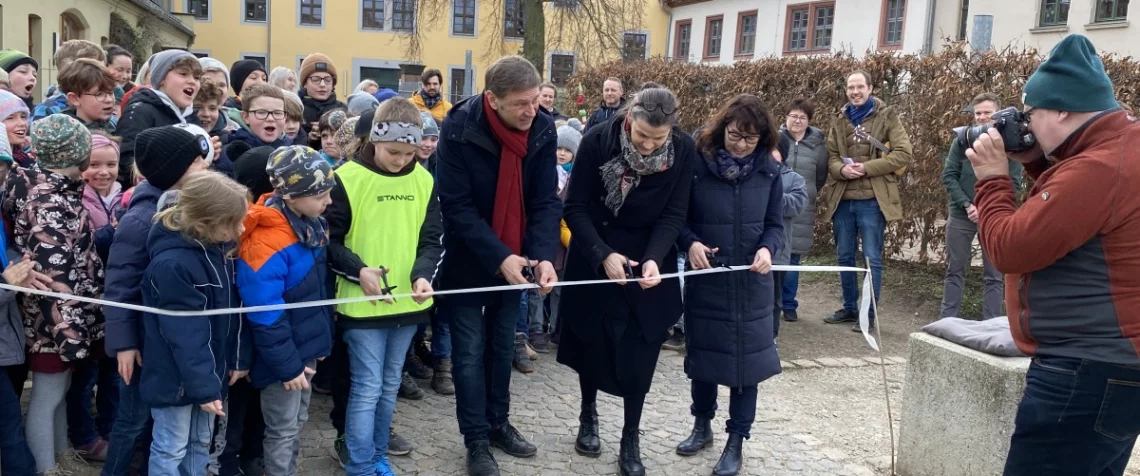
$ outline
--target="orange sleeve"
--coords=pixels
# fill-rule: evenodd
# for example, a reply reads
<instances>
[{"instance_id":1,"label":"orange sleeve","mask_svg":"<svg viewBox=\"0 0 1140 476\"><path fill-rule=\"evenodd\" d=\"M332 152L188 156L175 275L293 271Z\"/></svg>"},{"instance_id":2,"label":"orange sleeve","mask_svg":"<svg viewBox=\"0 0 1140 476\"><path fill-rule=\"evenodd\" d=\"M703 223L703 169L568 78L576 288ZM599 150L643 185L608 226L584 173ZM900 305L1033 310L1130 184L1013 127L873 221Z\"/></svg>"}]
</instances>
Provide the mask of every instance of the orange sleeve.
<instances>
[{"instance_id":1,"label":"orange sleeve","mask_svg":"<svg viewBox=\"0 0 1140 476\"><path fill-rule=\"evenodd\" d=\"M1111 217L1114 200L1118 188L1119 174L1114 161L1091 157L1078 158L1055 164L1046 174L1022 207L1018 210L1012 182L1005 176L985 178L977 182L975 203L979 210L979 233L982 246L990 260L999 271L1008 274L1024 274L1045 268L1094 237Z\"/></svg>"}]
</instances>

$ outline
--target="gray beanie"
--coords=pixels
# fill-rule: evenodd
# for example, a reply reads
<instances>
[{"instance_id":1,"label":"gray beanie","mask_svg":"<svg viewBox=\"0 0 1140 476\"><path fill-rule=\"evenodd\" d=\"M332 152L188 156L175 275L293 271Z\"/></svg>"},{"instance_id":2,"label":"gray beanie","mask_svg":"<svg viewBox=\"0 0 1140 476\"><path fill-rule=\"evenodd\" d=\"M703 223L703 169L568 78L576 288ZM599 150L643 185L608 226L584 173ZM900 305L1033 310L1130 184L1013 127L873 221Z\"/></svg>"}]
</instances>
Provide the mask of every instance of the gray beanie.
<instances>
[{"instance_id":1,"label":"gray beanie","mask_svg":"<svg viewBox=\"0 0 1140 476\"><path fill-rule=\"evenodd\" d=\"M423 128L423 136L427 137L431 136L438 137L440 136L440 130L431 113L425 111L421 111L421 120Z\"/></svg>"},{"instance_id":2,"label":"gray beanie","mask_svg":"<svg viewBox=\"0 0 1140 476\"><path fill-rule=\"evenodd\" d=\"M347 101L347 112L349 116L359 116L378 107L379 101L373 95L366 92L357 92L348 96Z\"/></svg>"},{"instance_id":3,"label":"gray beanie","mask_svg":"<svg viewBox=\"0 0 1140 476\"><path fill-rule=\"evenodd\" d=\"M568 125L565 125L558 128L557 133L558 134L557 147L567 149L576 156L579 145L582 138L582 134L572 127Z\"/></svg>"},{"instance_id":4,"label":"gray beanie","mask_svg":"<svg viewBox=\"0 0 1140 476\"><path fill-rule=\"evenodd\" d=\"M221 71L225 76L227 83L230 79L230 70L223 62L211 57L203 57L198 59L203 71L212 70Z\"/></svg>"},{"instance_id":5,"label":"gray beanie","mask_svg":"<svg viewBox=\"0 0 1140 476\"><path fill-rule=\"evenodd\" d=\"M155 53L149 60L150 81L154 88L158 89L175 62L182 58L187 57L197 61L197 58L192 53L182 50L173 49Z\"/></svg>"},{"instance_id":6,"label":"gray beanie","mask_svg":"<svg viewBox=\"0 0 1140 476\"><path fill-rule=\"evenodd\" d=\"M576 118L570 118L566 123L566 125L571 127L577 131L582 133L584 128L580 120Z\"/></svg>"}]
</instances>

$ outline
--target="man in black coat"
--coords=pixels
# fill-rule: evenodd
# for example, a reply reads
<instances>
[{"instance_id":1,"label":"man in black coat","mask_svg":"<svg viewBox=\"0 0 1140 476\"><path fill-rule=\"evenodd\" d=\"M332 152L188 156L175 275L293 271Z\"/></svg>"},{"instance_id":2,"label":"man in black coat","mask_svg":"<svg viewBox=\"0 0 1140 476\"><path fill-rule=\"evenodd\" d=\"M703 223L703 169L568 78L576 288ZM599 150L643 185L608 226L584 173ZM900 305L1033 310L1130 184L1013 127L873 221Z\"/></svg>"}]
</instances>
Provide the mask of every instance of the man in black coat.
<instances>
[{"instance_id":1,"label":"man in black coat","mask_svg":"<svg viewBox=\"0 0 1140 476\"><path fill-rule=\"evenodd\" d=\"M547 293L558 279L552 263L559 245L561 202L556 193L556 132L550 115L540 112L538 102L540 77L533 65L519 55L500 59L486 71L486 91L456 104L444 121L438 149L437 187L445 221L445 256L439 278L441 290L527 283L530 277ZM451 317L452 358L458 422L467 450L467 473L473 476L498 476L499 470L490 450L491 444L516 457L531 457L538 451L508 421L515 326L521 314L521 291L453 295L440 300L441 310ZM526 269L533 269L533 276L527 276Z\"/></svg>"}]
</instances>

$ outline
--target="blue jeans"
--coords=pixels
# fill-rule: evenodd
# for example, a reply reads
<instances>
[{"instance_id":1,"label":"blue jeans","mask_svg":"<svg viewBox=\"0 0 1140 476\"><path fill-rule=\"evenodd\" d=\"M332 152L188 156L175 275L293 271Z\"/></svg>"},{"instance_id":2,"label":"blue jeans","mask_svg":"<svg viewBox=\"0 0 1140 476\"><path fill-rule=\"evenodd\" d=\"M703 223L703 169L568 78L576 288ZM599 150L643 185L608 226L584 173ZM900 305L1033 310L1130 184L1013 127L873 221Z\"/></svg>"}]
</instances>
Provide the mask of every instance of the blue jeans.
<instances>
[{"instance_id":1,"label":"blue jeans","mask_svg":"<svg viewBox=\"0 0 1140 476\"><path fill-rule=\"evenodd\" d=\"M781 295L782 299L780 304L783 310L794 310L798 309L798 302L796 298L799 283L798 272L794 271L789 271L784 273L784 278ZM790 265L797 266L801 264L802 255L798 254L790 254Z\"/></svg>"},{"instance_id":2,"label":"blue jeans","mask_svg":"<svg viewBox=\"0 0 1140 476\"><path fill-rule=\"evenodd\" d=\"M202 410L197 404L177 407L152 408L151 413L154 420L154 425L149 472L150 476L201 476L205 474L209 459L209 446L213 431L213 415Z\"/></svg>"},{"instance_id":3,"label":"blue jeans","mask_svg":"<svg viewBox=\"0 0 1140 476\"><path fill-rule=\"evenodd\" d=\"M431 341L431 351L433 359L433 365L438 365L441 360L451 358L452 347L450 331L450 319L447 314L437 307L432 314L431 319L432 334Z\"/></svg>"},{"instance_id":4,"label":"blue jeans","mask_svg":"<svg viewBox=\"0 0 1140 476\"><path fill-rule=\"evenodd\" d=\"M861 237L863 254L871 269L874 298L877 302L880 296L882 277L882 264L886 221L875 198L866 200L841 200L833 216L833 229L839 266L857 266L856 261L857 236ZM843 308L848 311L858 313L857 303L860 295L859 279L856 272L841 272L841 285L844 303Z\"/></svg>"},{"instance_id":5,"label":"blue jeans","mask_svg":"<svg viewBox=\"0 0 1140 476\"><path fill-rule=\"evenodd\" d=\"M521 292L520 305L520 314L517 321L515 332L518 333L527 334L529 330L528 322L529 308L529 301L527 291Z\"/></svg>"},{"instance_id":6,"label":"blue jeans","mask_svg":"<svg viewBox=\"0 0 1140 476\"><path fill-rule=\"evenodd\" d=\"M1039 475L1075 475L1118 476L1124 474L1140 428L1140 365L1125 366L1070 358L1052 357L1038 357L1033 359L1026 377L1026 386L1015 421L1015 427L1004 472L1004 476Z\"/></svg>"},{"instance_id":7,"label":"blue jeans","mask_svg":"<svg viewBox=\"0 0 1140 476\"><path fill-rule=\"evenodd\" d=\"M498 293L496 301L485 306L455 305L445 304L445 310L451 318L453 353L453 377L456 389L456 412L459 428L464 437L465 445L469 446L478 441L487 441L490 429L508 423L510 400L510 383L514 350L514 333L520 318L522 294L516 290Z\"/></svg>"},{"instance_id":8,"label":"blue jeans","mask_svg":"<svg viewBox=\"0 0 1140 476\"><path fill-rule=\"evenodd\" d=\"M73 368L72 383L66 395L66 407L69 438L73 446L78 447L90 444L98 438L109 438L118 406L120 377L117 372L117 360L113 358L81 359ZM99 390L95 398L95 403L98 414L98 418L92 418L91 402L96 384Z\"/></svg>"},{"instance_id":9,"label":"blue jeans","mask_svg":"<svg viewBox=\"0 0 1140 476\"><path fill-rule=\"evenodd\" d=\"M102 471L102 476L126 476L130 470L131 462L136 446L136 441L139 437L144 435L151 414L149 406L141 400L140 389L141 368L136 366L130 385L126 385L121 379L116 379L119 389L119 400L117 412L110 435L107 458ZM150 451L144 451L148 456Z\"/></svg>"},{"instance_id":10,"label":"blue jeans","mask_svg":"<svg viewBox=\"0 0 1140 476\"><path fill-rule=\"evenodd\" d=\"M346 412L346 443L350 459L345 465L346 474L350 476L362 476L375 474L374 464L387 454L389 433L397 395L401 383L402 371L408 349L417 329L413 325L390 329L345 329L343 338L348 345L350 363L351 385Z\"/></svg>"},{"instance_id":11,"label":"blue jeans","mask_svg":"<svg viewBox=\"0 0 1140 476\"><path fill-rule=\"evenodd\" d=\"M17 395L7 375L0 375L0 474L16 476L34 476L36 472L36 466L34 458L26 442L20 399Z\"/></svg>"}]
</instances>

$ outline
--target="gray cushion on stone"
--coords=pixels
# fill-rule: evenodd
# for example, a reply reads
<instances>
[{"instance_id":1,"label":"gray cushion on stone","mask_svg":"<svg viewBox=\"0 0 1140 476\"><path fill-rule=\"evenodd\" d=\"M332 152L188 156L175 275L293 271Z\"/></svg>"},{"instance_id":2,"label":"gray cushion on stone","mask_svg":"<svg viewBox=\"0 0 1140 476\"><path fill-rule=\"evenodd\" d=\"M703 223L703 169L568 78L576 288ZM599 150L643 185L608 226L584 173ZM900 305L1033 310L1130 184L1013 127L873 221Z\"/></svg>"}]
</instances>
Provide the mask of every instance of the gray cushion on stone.
<instances>
[{"instance_id":1,"label":"gray cushion on stone","mask_svg":"<svg viewBox=\"0 0 1140 476\"><path fill-rule=\"evenodd\" d=\"M1008 357L1026 357L1016 346L1011 335L1008 318L1002 316L982 321L977 321L951 317L941 319L923 327L922 331L941 338L978 351L994 355Z\"/></svg>"}]
</instances>

